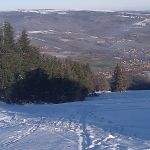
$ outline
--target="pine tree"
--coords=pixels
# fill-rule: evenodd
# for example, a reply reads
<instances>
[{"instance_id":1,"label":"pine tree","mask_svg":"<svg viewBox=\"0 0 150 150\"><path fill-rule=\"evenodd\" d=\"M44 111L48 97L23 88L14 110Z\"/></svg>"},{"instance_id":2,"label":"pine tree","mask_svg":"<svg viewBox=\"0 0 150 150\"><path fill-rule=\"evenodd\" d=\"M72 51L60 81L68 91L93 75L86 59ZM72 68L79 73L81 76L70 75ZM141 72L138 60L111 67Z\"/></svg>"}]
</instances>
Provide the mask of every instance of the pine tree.
<instances>
[{"instance_id":1,"label":"pine tree","mask_svg":"<svg viewBox=\"0 0 150 150\"><path fill-rule=\"evenodd\" d=\"M105 77L101 77L100 80L100 90L103 91L109 91L110 89L110 85L108 81Z\"/></svg>"},{"instance_id":2,"label":"pine tree","mask_svg":"<svg viewBox=\"0 0 150 150\"><path fill-rule=\"evenodd\" d=\"M17 63L18 65L18 59L17 55L15 51L15 46L14 33L13 28L10 23L6 22L5 22L3 27L0 30L0 80L1 88L2 90L6 89L11 86L11 85L14 80L15 76L14 76L18 69Z\"/></svg>"},{"instance_id":3,"label":"pine tree","mask_svg":"<svg viewBox=\"0 0 150 150\"><path fill-rule=\"evenodd\" d=\"M2 52L3 44L3 31L4 30L0 29L0 52Z\"/></svg>"},{"instance_id":4,"label":"pine tree","mask_svg":"<svg viewBox=\"0 0 150 150\"><path fill-rule=\"evenodd\" d=\"M3 39L2 33L2 29L0 29L0 91L2 90L3 84L2 82L3 78L3 72L2 59L2 54L3 50L2 45L2 37ZM0 93L1 93L2 92L0 92Z\"/></svg>"},{"instance_id":5,"label":"pine tree","mask_svg":"<svg viewBox=\"0 0 150 150\"><path fill-rule=\"evenodd\" d=\"M13 51L15 47L14 34L13 28L10 23L6 22L4 23L3 32L3 44L5 52L12 52L12 49Z\"/></svg>"},{"instance_id":6,"label":"pine tree","mask_svg":"<svg viewBox=\"0 0 150 150\"><path fill-rule=\"evenodd\" d=\"M26 31L27 30L23 30L21 35L19 39L18 40L17 45L19 46L19 50L23 52L24 53L29 52L30 48L31 50L30 43L30 38L29 40L28 35Z\"/></svg>"},{"instance_id":7,"label":"pine tree","mask_svg":"<svg viewBox=\"0 0 150 150\"><path fill-rule=\"evenodd\" d=\"M4 74L5 70L4 69L4 63L6 63L5 59L6 61L5 56L6 54L4 50L4 44L3 46L4 42L4 35L3 28L1 28L0 31L0 98L2 96L2 92L5 86L4 83L5 83L4 78L5 80Z\"/></svg>"},{"instance_id":8,"label":"pine tree","mask_svg":"<svg viewBox=\"0 0 150 150\"><path fill-rule=\"evenodd\" d=\"M31 69L39 67L40 59L41 59L40 56L39 50L35 47L34 47L30 44L30 40L26 31L27 30L23 30L18 40L17 41L17 52L20 58L18 62L20 65L21 71L19 72L25 73L25 72L30 70Z\"/></svg>"},{"instance_id":9,"label":"pine tree","mask_svg":"<svg viewBox=\"0 0 150 150\"><path fill-rule=\"evenodd\" d=\"M127 77L128 79L127 75L122 67L118 64L117 64L115 68L114 73L112 79L112 91L117 92L118 91L122 92L120 91L125 91L128 87L128 81Z\"/></svg>"}]
</instances>

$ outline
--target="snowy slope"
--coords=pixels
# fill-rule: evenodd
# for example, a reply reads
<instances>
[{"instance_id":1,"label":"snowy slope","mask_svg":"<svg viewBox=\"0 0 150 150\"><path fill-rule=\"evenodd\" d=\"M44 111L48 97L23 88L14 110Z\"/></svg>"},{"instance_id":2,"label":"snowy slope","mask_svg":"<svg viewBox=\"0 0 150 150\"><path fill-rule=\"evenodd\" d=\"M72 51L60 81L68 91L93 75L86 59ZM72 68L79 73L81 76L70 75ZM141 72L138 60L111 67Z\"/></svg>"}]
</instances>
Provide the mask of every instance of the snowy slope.
<instances>
[{"instance_id":1,"label":"snowy slope","mask_svg":"<svg viewBox=\"0 0 150 150\"><path fill-rule=\"evenodd\" d=\"M70 150L119 150L135 150L150 149L150 119L149 115L150 113L150 91L142 91L140 92L114 93L110 93L104 94L99 97L91 98L87 98L87 101L56 105L29 105L23 106L0 104L0 150Z\"/></svg>"}]
</instances>

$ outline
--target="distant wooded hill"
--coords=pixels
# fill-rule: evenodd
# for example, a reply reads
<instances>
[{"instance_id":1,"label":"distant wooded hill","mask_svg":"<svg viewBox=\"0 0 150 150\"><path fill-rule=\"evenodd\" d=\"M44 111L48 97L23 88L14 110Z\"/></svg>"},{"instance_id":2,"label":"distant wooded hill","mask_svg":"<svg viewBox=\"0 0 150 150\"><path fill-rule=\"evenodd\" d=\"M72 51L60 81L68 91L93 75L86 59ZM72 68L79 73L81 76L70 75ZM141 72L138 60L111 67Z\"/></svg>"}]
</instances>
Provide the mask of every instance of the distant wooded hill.
<instances>
[{"instance_id":1,"label":"distant wooded hill","mask_svg":"<svg viewBox=\"0 0 150 150\"><path fill-rule=\"evenodd\" d=\"M81 60L85 62L89 62L93 69L108 69L112 67L117 62L124 61L124 65L128 67L136 67L137 64L142 67L150 60L150 19L150 12L107 12L85 11L71 11L49 10L19 10L21 11L7 12L0 12L0 25L7 21L11 22L17 32L17 36L24 28L28 31L30 39L32 40L33 44L41 48L41 52L55 56L63 58L70 57L75 60Z\"/></svg>"}]
</instances>

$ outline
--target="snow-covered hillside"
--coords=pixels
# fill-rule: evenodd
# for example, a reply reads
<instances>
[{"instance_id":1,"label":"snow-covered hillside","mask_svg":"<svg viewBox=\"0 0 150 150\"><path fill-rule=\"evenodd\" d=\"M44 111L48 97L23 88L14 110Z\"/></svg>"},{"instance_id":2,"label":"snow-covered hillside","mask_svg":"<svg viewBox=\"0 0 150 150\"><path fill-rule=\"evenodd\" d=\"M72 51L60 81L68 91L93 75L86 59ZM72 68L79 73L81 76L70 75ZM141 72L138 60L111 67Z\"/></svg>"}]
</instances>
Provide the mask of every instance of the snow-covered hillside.
<instances>
[{"instance_id":1,"label":"snow-covered hillside","mask_svg":"<svg viewBox=\"0 0 150 150\"><path fill-rule=\"evenodd\" d=\"M0 150L70 150L119 150L135 150L150 149L150 116L149 118L150 110L150 91L142 91L140 92L112 93L108 93L100 95L100 97L88 98L83 102L78 102L66 104L52 105L29 105L23 106L11 105L7 105L3 103L0 103Z\"/></svg>"}]
</instances>

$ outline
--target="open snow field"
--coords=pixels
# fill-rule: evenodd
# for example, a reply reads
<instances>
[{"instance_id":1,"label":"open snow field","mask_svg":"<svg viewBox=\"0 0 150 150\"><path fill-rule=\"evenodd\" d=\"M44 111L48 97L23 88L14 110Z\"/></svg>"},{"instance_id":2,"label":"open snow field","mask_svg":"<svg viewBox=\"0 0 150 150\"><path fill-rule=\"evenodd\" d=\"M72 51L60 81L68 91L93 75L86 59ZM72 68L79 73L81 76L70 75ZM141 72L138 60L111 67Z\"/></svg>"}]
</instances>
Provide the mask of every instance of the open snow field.
<instances>
[{"instance_id":1,"label":"open snow field","mask_svg":"<svg viewBox=\"0 0 150 150\"><path fill-rule=\"evenodd\" d=\"M98 97L92 97L83 102L78 102L66 104L52 105L27 105L23 106L11 105L7 105L3 103L0 103L0 150L150 150L150 91L136 91L138 92L115 93L111 93L103 94Z\"/></svg>"}]
</instances>

